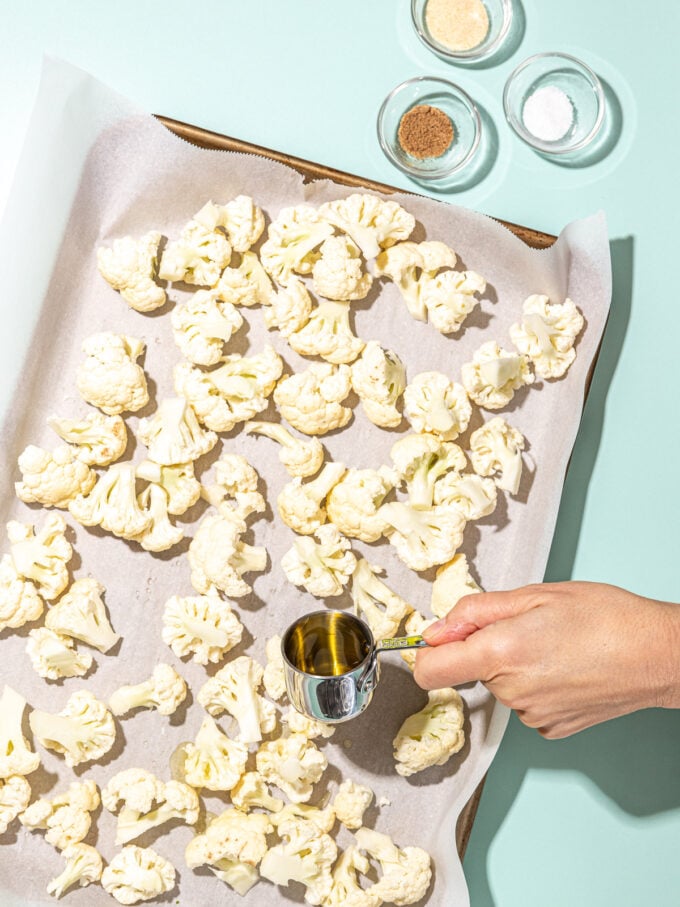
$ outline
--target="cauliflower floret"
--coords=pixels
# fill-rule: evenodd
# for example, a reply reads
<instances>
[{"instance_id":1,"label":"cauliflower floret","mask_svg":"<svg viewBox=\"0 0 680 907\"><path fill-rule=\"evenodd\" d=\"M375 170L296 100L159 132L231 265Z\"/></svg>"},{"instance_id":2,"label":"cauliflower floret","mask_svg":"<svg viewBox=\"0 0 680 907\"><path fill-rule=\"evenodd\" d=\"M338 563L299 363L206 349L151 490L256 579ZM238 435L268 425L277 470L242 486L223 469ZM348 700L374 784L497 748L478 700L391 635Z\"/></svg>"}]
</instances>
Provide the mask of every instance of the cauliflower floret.
<instances>
[{"instance_id":1,"label":"cauliflower floret","mask_svg":"<svg viewBox=\"0 0 680 907\"><path fill-rule=\"evenodd\" d=\"M186 697L187 687L184 680L171 665L164 663L159 663L155 667L150 678L136 685L125 685L116 690L111 696L109 702L112 713L117 716L122 716L136 708L155 709L162 715L170 715L174 713Z\"/></svg>"},{"instance_id":2,"label":"cauliflower floret","mask_svg":"<svg viewBox=\"0 0 680 907\"><path fill-rule=\"evenodd\" d=\"M518 430L512 427L501 417L494 417L470 435L470 459L475 472L482 476L493 476L497 487L514 495L518 493L522 472L522 457L521 452L524 448L524 437Z\"/></svg>"},{"instance_id":3,"label":"cauliflower floret","mask_svg":"<svg viewBox=\"0 0 680 907\"><path fill-rule=\"evenodd\" d=\"M21 576L14 565L11 555L5 553L0 560L0 632L8 628L16 629L36 620L42 615L44 608L44 603L34 584Z\"/></svg>"},{"instance_id":4,"label":"cauliflower floret","mask_svg":"<svg viewBox=\"0 0 680 907\"><path fill-rule=\"evenodd\" d=\"M394 484L392 475L388 469L382 466L379 470L367 469L350 469L330 491L326 503L328 518L344 535L367 542L377 541L385 532L387 525L378 515L378 509Z\"/></svg>"},{"instance_id":5,"label":"cauliflower floret","mask_svg":"<svg viewBox=\"0 0 680 907\"><path fill-rule=\"evenodd\" d=\"M423 630L435 622L435 618L428 618L418 611L414 610L405 621L404 628L405 635L409 636L422 635ZM418 649L411 649L409 650L404 650L400 653L403 660L413 672Z\"/></svg>"},{"instance_id":6,"label":"cauliflower floret","mask_svg":"<svg viewBox=\"0 0 680 907\"><path fill-rule=\"evenodd\" d=\"M396 636L400 623L412 610L411 606L384 583L378 576L385 571L381 567L369 564L365 559L359 558L352 579L351 594L356 614L367 622L375 638L379 640Z\"/></svg>"},{"instance_id":7,"label":"cauliflower floret","mask_svg":"<svg viewBox=\"0 0 680 907\"><path fill-rule=\"evenodd\" d=\"M401 726L393 742L397 773L405 778L432 766L445 764L451 756L461 750L465 742L463 702L458 692L452 687L428 692L428 703L423 709L408 717Z\"/></svg>"},{"instance_id":8,"label":"cauliflower floret","mask_svg":"<svg viewBox=\"0 0 680 907\"><path fill-rule=\"evenodd\" d=\"M409 311L416 320L426 321L428 311L423 297L425 289L441 268L454 268L457 258L455 252L443 243L436 241L420 242L403 242L393 246L379 255L376 261L376 276L386 276L395 283L406 303Z\"/></svg>"},{"instance_id":9,"label":"cauliflower floret","mask_svg":"<svg viewBox=\"0 0 680 907\"><path fill-rule=\"evenodd\" d=\"M233 249L237 252L244 252L257 242L263 231L265 223L262 211L249 196L239 195L225 205L216 205L210 201L193 218L208 228L213 230L220 226L224 228L228 236Z\"/></svg>"},{"instance_id":10,"label":"cauliflower floret","mask_svg":"<svg viewBox=\"0 0 680 907\"><path fill-rule=\"evenodd\" d=\"M563 304L550 304L548 296L532 295L527 298L523 305L523 318L521 324L513 324L510 328L510 338L519 352L530 359L538 376L547 379L559 378L563 376L575 358L574 342L584 325L583 317L573 301L567 297Z\"/></svg>"},{"instance_id":11,"label":"cauliflower floret","mask_svg":"<svg viewBox=\"0 0 680 907\"><path fill-rule=\"evenodd\" d=\"M82 344L82 350L86 357L77 370L77 387L82 398L108 415L114 415L125 411L136 412L148 403L149 397L144 370L135 362L143 353L145 346L144 342L125 335L103 332L88 337Z\"/></svg>"},{"instance_id":12,"label":"cauliflower floret","mask_svg":"<svg viewBox=\"0 0 680 907\"><path fill-rule=\"evenodd\" d=\"M56 680L66 677L83 676L88 672L92 665L93 660L91 655L85 653L81 654L75 649L73 640L67 636L57 633L46 627L41 627L30 631L26 647L26 651L36 672L41 677L52 680Z\"/></svg>"},{"instance_id":13,"label":"cauliflower floret","mask_svg":"<svg viewBox=\"0 0 680 907\"><path fill-rule=\"evenodd\" d=\"M335 366L329 363L313 363L306 370L284 377L278 384L274 392L274 400L282 416L295 428L307 435L322 435L346 425L350 421L352 410L341 403L349 396L351 388L350 379L351 371L348 365Z\"/></svg>"},{"instance_id":14,"label":"cauliflower floret","mask_svg":"<svg viewBox=\"0 0 680 907\"><path fill-rule=\"evenodd\" d=\"M188 550L188 557L191 568L191 584L197 592L206 594L213 585L231 597L244 597L252 591L251 587L243 578L243 573L264 571L267 563L267 553L265 548L252 546L242 541L241 537L247 530L245 520L235 511L224 508L218 513L206 515L200 523Z\"/></svg>"},{"instance_id":15,"label":"cauliflower floret","mask_svg":"<svg viewBox=\"0 0 680 907\"><path fill-rule=\"evenodd\" d=\"M161 897L175 887L175 869L169 862L153 850L132 845L128 845L115 855L102 873L101 880L102 887L121 904L128 905Z\"/></svg>"},{"instance_id":16,"label":"cauliflower floret","mask_svg":"<svg viewBox=\"0 0 680 907\"><path fill-rule=\"evenodd\" d=\"M417 374L404 390L404 414L415 431L432 433L444 440L452 441L465 431L469 423L472 411L465 387L450 380L442 373L434 371Z\"/></svg>"},{"instance_id":17,"label":"cauliflower floret","mask_svg":"<svg viewBox=\"0 0 680 907\"><path fill-rule=\"evenodd\" d=\"M173 465L184 464L199 458L211 450L218 440L215 432L202 429L191 406L183 396L163 399L153 417L140 420L137 434L139 439L149 450L149 459L161 465Z\"/></svg>"},{"instance_id":18,"label":"cauliflower floret","mask_svg":"<svg viewBox=\"0 0 680 907\"><path fill-rule=\"evenodd\" d=\"M90 884L100 880L103 868L102 858L95 848L87 844L77 843L65 848L62 853L67 862L63 871L47 885L47 893L58 898L77 883L79 887L86 887Z\"/></svg>"},{"instance_id":19,"label":"cauliflower floret","mask_svg":"<svg viewBox=\"0 0 680 907\"><path fill-rule=\"evenodd\" d=\"M127 539L135 538L146 531L151 526L151 516L143 511L137 500L135 467L131 463L114 464L101 474L96 484L87 496L79 496L69 503L69 511L76 520L86 526L98 525L117 536Z\"/></svg>"},{"instance_id":20,"label":"cauliflower floret","mask_svg":"<svg viewBox=\"0 0 680 907\"><path fill-rule=\"evenodd\" d=\"M281 565L288 580L295 585L302 586L313 595L322 598L339 596L349 581L356 564L356 559L350 549L350 543L338 531L334 525L328 524L318 528L314 534L317 541L308 536L297 538L292 547L282 558Z\"/></svg>"},{"instance_id":21,"label":"cauliflower floret","mask_svg":"<svg viewBox=\"0 0 680 907\"><path fill-rule=\"evenodd\" d=\"M389 836L363 826L355 834L358 848L379 863L382 871L379 881L369 889L370 893L379 897L382 901L402 907L418 902L425 896L431 881L431 859L428 853L421 848L409 846L402 848L397 847Z\"/></svg>"},{"instance_id":22,"label":"cauliflower floret","mask_svg":"<svg viewBox=\"0 0 680 907\"><path fill-rule=\"evenodd\" d=\"M317 477L303 485L300 477L295 478L284 486L277 499L279 514L283 522L296 532L307 535L316 531L326 521L326 512L324 502L327 496L346 471L345 465L339 463L329 462L323 468Z\"/></svg>"},{"instance_id":23,"label":"cauliflower floret","mask_svg":"<svg viewBox=\"0 0 680 907\"><path fill-rule=\"evenodd\" d=\"M361 827L364 813L371 803L374 797L373 790L350 779L346 779L340 785L333 801L333 806L338 820L349 829L355 830Z\"/></svg>"},{"instance_id":24,"label":"cauliflower floret","mask_svg":"<svg viewBox=\"0 0 680 907\"><path fill-rule=\"evenodd\" d=\"M245 772L230 792L230 796L233 803L240 810L247 812L254 807L262 808L272 812L279 812L284 806L284 801L271 795L265 782L258 772Z\"/></svg>"},{"instance_id":25,"label":"cauliflower floret","mask_svg":"<svg viewBox=\"0 0 680 907\"><path fill-rule=\"evenodd\" d=\"M305 902L315 905L321 904L331 891L332 885L331 867L337 856L337 846L329 834L320 834L312 823L291 820L278 826L279 835L283 838L283 842L273 847L265 853L260 866L260 874L277 885L286 886L292 881L301 882L305 887Z\"/></svg>"},{"instance_id":26,"label":"cauliflower floret","mask_svg":"<svg viewBox=\"0 0 680 907\"><path fill-rule=\"evenodd\" d=\"M455 474L466 466L466 459L464 453L455 443L442 441L439 437L429 434L410 434L397 441L391 449L391 458L399 480L405 483L409 498L410 505L416 509L427 509L432 506L439 481L443 476Z\"/></svg>"},{"instance_id":27,"label":"cauliflower floret","mask_svg":"<svg viewBox=\"0 0 680 907\"><path fill-rule=\"evenodd\" d=\"M282 372L282 360L268 344L261 353L248 357L234 355L223 357L223 364L211 372L205 372L187 363L180 363L174 370L175 390L188 400L202 424L213 431L222 432L229 431L240 422L246 421L267 407L269 396Z\"/></svg>"},{"instance_id":28,"label":"cauliflower floret","mask_svg":"<svg viewBox=\"0 0 680 907\"><path fill-rule=\"evenodd\" d=\"M15 483L15 491L18 498L27 503L37 502L46 507L66 508L71 500L79 494L88 494L96 480L96 473L77 456L77 452L67 445L61 445L50 452L34 445L28 445L18 459L18 465L22 475L22 481Z\"/></svg>"},{"instance_id":29,"label":"cauliflower floret","mask_svg":"<svg viewBox=\"0 0 680 907\"><path fill-rule=\"evenodd\" d=\"M432 612L439 618L444 618L463 596L482 592L482 590L470 575L466 555L460 552L448 563L438 569L432 586L431 607ZM422 632L423 627L415 632Z\"/></svg>"},{"instance_id":30,"label":"cauliflower floret","mask_svg":"<svg viewBox=\"0 0 680 907\"><path fill-rule=\"evenodd\" d=\"M356 359L364 347L364 341L354 335L349 323L350 303L325 299L315 308L305 326L288 336L288 341L291 347L302 356L319 356L327 361L335 364L348 363Z\"/></svg>"},{"instance_id":31,"label":"cauliflower floret","mask_svg":"<svg viewBox=\"0 0 680 907\"><path fill-rule=\"evenodd\" d=\"M186 864L192 869L206 864L216 876L235 890L239 895L244 896L258 880L259 876L256 867L267 849L266 835L272 830L268 817L260 813L245 813L237 809L230 808L210 821L204 833L193 838L187 846L185 853Z\"/></svg>"},{"instance_id":32,"label":"cauliflower floret","mask_svg":"<svg viewBox=\"0 0 680 907\"><path fill-rule=\"evenodd\" d=\"M4 779L0 779L0 835L4 835L10 824L27 808L31 795L31 789L27 780L22 775L11 775Z\"/></svg>"},{"instance_id":33,"label":"cauliflower floret","mask_svg":"<svg viewBox=\"0 0 680 907\"><path fill-rule=\"evenodd\" d=\"M257 256L250 251L242 255L241 262L237 268L227 268L223 273L214 290L220 299L233 305L242 305L248 307L259 304L266 306L270 303L274 295L273 285Z\"/></svg>"},{"instance_id":34,"label":"cauliflower floret","mask_svg":"<svg viewBox=\"0 0 680 907\"><path fill-rule=\"evenodd\" d=\"M321 468L324 458L324 451L320 441L316 438L300 439L293 436L285 427L278 423L259 421L250 421L244 427L244 431L248 433L259 434L277 441L281 446L279 458L290 475L294 477L304 477L313 475Z\"/></svg>"},{"instance_id":35,"label":"cauliflower floret","mask_svg":"<svg viewBox=\"0 0 680 907\"><path fill-rule=\"evenodd\" d=\"M91 824L91 813L98 809L100 802L99 792L96 784L90 780L82 782L72 782L66 791L52 798L43 797L31 804L20 817L21 824L31 830L46 830L45 840L59 850L63 850L82 841L88 834Z\"/></svg>"},{"instance_id":36,"label":"cauliflower floret","mask_svg":"<svg viewBox=\"0 0 680 907\"><path fill-rule=\"evenodd\" d=\"M189 655L199 664L216 663L223 659L224 655L240 642L243 634L243 627L237 616L220 596L215 588L211 588L206 595L185 597L173 596L164 605L162 639L180 659Z\"/></svg>"},{"instance_id":37,"label":"cauliflower floret","mask_svg":"<svg viewBox=\"0 0 680 907\"><path fill-rule=\"evenodd\" d=\"M345 301L365 299L372 285L373 279L371 274L362 272L362 262L359 248L346 236L333 236L325 240L320 248L321 256L314 264L312 271L314 291L319 295L328 299Z\"/></svg>"},{"instance_id":38,"label":"cauliflower floret","mask_svg":"<svg viewBox=\"0 0 680 907\"><path fill-rule=\"evenodd\" d=\"M68 585L68 570L67 565L72 555L72 548L65 535L66 523L61 515L49 514L44 520L41 528L36 533L34 525L11 521L7 525L7 532L11 547L11 559L19 576L34 583L43 598L49 600L56 599Z\"/></svg>"},{"instance_id":39,"label":"cauliflower floret","mask_svg":"<svg viewBox=\"0 0 680 907\"><path fill-rule=\"evenodd\" d=\"M286 286L294 279L292 271L302 274L310 273L320 254L316 249L334 232L329 223L322 219L313 207L306 205L300 205L282 209L275 220L270 225L266 242L261 246L260 255L263 267L279 285Z\"/></svg>"},{"instance_id":40,"label":"cauliflower floret","mask_svg":"<svg viewBox=\"0 0 680 907\"><path fill-rule=\"evenodd\" d=\"M309 320L313 306L311 297L304 284L300 279L291 276L286 287L282 288L271 297L269 306L264 309L264 320L268 329L278 329L282 335L287 338L294 332L299 331Z\"/></svg>"},{"instance_id":41,"label":"cauliflower floret","mask_svg":"<svg viewBox=\"0 0 680 907\"><path fill-rule=\"evenodd\" d=\"M518 355L503 349L493 340L483 344L473 355L472 361L462 365L461 370L462 382L470 398L480 407L490 410L498 410L510 404L516 390L533 383L535 378L530 369L530 362L526 356Z\"/></svg>"},{"instance_id":42,"label":"cauliflower floret","mask_svg":"<svg viewBox=\"0 0 680 907\"><path fill-rule=\"evenodd\" d=\"M127 446L127 429L124 421L120 415L107 416L101 413L92 413L80 419L69 419L53 416L48 419L48 425L67 443L76 446L76 455L79 460L90 466L107 466L122 456Z\"/></svg>"},{"instance_id":43,"label":"cauliflower floret","mask_svg":"<svg viewBox=\"0 0 680 907\"><path fill-rule=\"evenodd\" d=\"M216 791L232 790L245 771L248 758L248 745L230 738L220 730L215 721L207 715L203 721L194 742L184 745L184 780L193 787Z\"/></svg>"},{"instance_id":44,"label":"cauliflower floret","mask_svg":"<svg viewBox=\"0 0 680 907\"><path fill-rule=\"evenodd\" d=\"M200 688L197 701L214 717L224 711L228 712L237 722L239 726L238 740L246 744L261 741L263 733L271 733L276 727L276 707L258 693L263 677L263 667L250 656L239 656L221 669Z\"/></svg>"},{"instance_id":45,"label":"cauliflower floret","mask_svg":"<svg viewBox=\"0 0 680 907\"><path fill-rule=\"evenodd\" d=\"M113 747L116 737L116 728L111 714L103 703L87 690L80 690L70 696L64 709L57 715L34 709L29 716L29 723L34 736L44 747L64 755L66 763L71 768L82 763L100 759Z\"/></svg>"},{"instance_id":46,"label":"cauliflower floret","mask_svg":"<svg viewBox=\"0 0 680 907\"><path fill-rule=\"evenodd\" d=\"M120 637L113 629L108 619L102 596L105 588L94 578L82 578L74 581L67 593L62 596L58 602L49 609L45 621L45 626L59 634L79 640L103 652L107 652L116 645Z\"/></svg>"},{"instance_id":47,"label":"cauliflower floret","mask_svg":"<svg viewBox=\"0 0 680 907\"><path fill-rule=\"evenodd\" d=\"M114 290L119 291L123 299L135 310L141 312L150 312L162 306L166 300L166 294L163 288L157 285L154 280L158 248L161 238L161 233L150 231L138 239L128 236L114 240L112 247L101 246L97 251L97 263L100 274Z\"/></svg>"},{"instance_id":48,"label":"cauliflower floret","mask_svg":"<svg viewBox=\"0 0 680 907\"><path fill-rule=\"evenodd\" d=\"M387 537L395 547L398 555L407 566L416 571L423 571L452 559L462 542L466 521L460 512L454 507L443 505L423 510L417 510L401 501L382 505L379 513L391 527Z\"/></svg>"},{"instance_id":49,"label":"cauliflower floret","mask_svg":"<svg viewBox=\"0 0 680 907\"><path fill-rule=\"evenodd\" d=\"M267 640L265 647L265 653L267 658L267 662L264 669L263 682L265 690L271 698L278 701L287 693L286 688L283 658L281 648L281 638L278 634Z\"/></svg>"},{"instance_id":50,"label":"cauliflower floret","mask_svg":"<svg viewBox=\"0 0 680 907\"><path fill-rule=\"evenodd\" d=\"M314 826L320 833L330 833L335 823L335 812L332 805L328 805L323 809L303 803L292 802L285 805L282 810L270 816L271 823L276 827L290 823L304 824Z\"/></svg>"},{"instance_id":51,"label":"cauliflower floret","mask_svg":"<svg viewBox=\"0 0 680 907\"><path fill-rule=\"evenodd\" d=\"M474 295L483 293L486 288L486 281L482 276L472 271L461 272L450 270L424 281L420 295L420 299L427 311L430 323L444 335L458 332L466 318L480 301Z\"/></svg>"},{"instance_id":52,"label":"cauliflower floret","mask_svg":"<svg viewBox=\"0 0 680 907\"><path fill-rule=\"evenodd\" d=\"M36 770L40 764L40 756L36 753L32 752L22 730L23 716L26 705L25 698L5 684L0 701L0 779L7 779L14 775L24 776Z\"/></svg>"},{"instance_id":53,"label":"cauliflower floret","mask_svg":"<svg viewBox=\"0 0 680 907\"><path fill-rule=\"evenodd\" d=\"M151 483L138 496L138 503L140 508L150 519L148 527L141 533L132 537L144 550L155 552L165 551L177 545L184 537L183 528L173 526L169 519L168 510L169 498L166 492L161 486Z\"/></svg>"},{"instance_id":54,"label":"cauliflower floret","mask_svg":"<svg viewBox=\"0 0 680 907\"><path fill-rule=\"evenodd\" d=\"M402 422L402 415L397 407L397 403L406 386L406 375L404 366L397 354L390 350L383 349L377 341L370 341L365 347L361 356L351 367L351 376L352 388L359 397L367 417L372 422L381 427L396 427Z\"/></svg>"},{"instance_id":55,"label":"cauliflower floret","mask_svg":"<svg viewBox=\"0 0 680 907\"><path fill-rule=\"evenodd\" d=\"M160 486L168 495L167 512L173 515L182 515L197 502L201 494L201 483L195 478L193 462L165 466L148 459L138 464L136 471L137 477Z\"/></svg>"},{"instance_id":56,"label":"cauliflower floret","mask_svg":"<svg viewBox=\"0 0 680 907\"><path fill-rule=\"evenodd\" d=\"M215 484L203 487L202 494L205 499L223 512L234 510L244 518L255 512L262 513L266 508L265 498L257 491L259 481L259 475L243 456L223 452L214 466Z\"/></svg>"},{"instance_id":57,"label":"cauliflower floret","mask_svg":"<svg viewBox=\"0 0 680 907\"><path fill-rule=\"evenodd\" d=\"M410 236L415 226L415 218L394 201L386 201L368 194L355 193L345 198L329 202L320 206L319 215L338 229L348 234L360 249L366 259L372 259L379 255L381 249L385 249Z\"/></svg>"},{"instance_id":58,"label":"cauliflower floret","mask_svg":"<svg viewBox=\"0 0 680 907\"><path fill-rule=\"evenodd\" d=\"M370 865L367 858L361 854L357 847L351 846L342 853L335 864L332 876L332 886L328 896L323 900L324 907L380 907L383 902L379 896L366 889L362 889L357 878L357 873L368 874Z\"/></svg>"},{"instance_id":59,"label":"cauliflower floret","mask_svg":"<svg viewBox=\"0 0 680 907\"><path fill-rule=\"evenodd\" d=\"M232 249L227 237L214 226L205 224L194 218L188 222L181 232L179 239L169 242L162 255L158 273L160 279L173 282L180 281L193 285L212 287L216 284L222 271L230 262Z\"/></svg>"},{"instance_id":60,"label":"cauliflower floret","mask_svg":"<svg viewBox=\"0 0 680 907\"><path fill-rule=\"evenodd\" d=\"M322 738L327 739L331 737L335 732L335 726L322 722L303 714L293 707L289 707L287 711L282 715L282 721L286 726L289 733L300 734L310 739Z\"/></svg>"},{"instance_id":61,"label":"cauliflower floret","mask_svg":"<svg viewBox=\"0 0 680 907\"><path fill-rule=\"evenodd\" d=\"M171 319L174 340L185 357L192 363L205 366L213 365L220 361L225 343L239 330L243 323L243 318L233 305L217 300L215 291L198 290L186 304L176 306L171 313Z\"/></svg>"},{"instance_id":62,"label":"cauliflower floret","mask_svg":"<svg viewBox=\"0 0 680 907\"><path fill-rule=\"evenodd\" d=\"M301 734L292 734L288 736L265 742L260 747L256 756L256 769L266 781L276 786L294 803L306 803L312 796L314 784L320 779L328 764L325 756L310 739Z\"/></svg>"},{"instance_id":63,"label":"cauliflower floret","mask_svg":"<svg viewBox=\"0 0 680 907\"><path fill-rule=\"evenodd\" d=\"M193 825L198 821L200 803L196 792L185 783L173 780L164 783L144 769L132 768L120 772L113 776L102 790L101 799L106 809L118 815L115 845L124 845L137 838L149 830L174 819L179 819L188 825Z\"/></svg>"},{"instance_id":64,"label":"cauliflower floret","mask_svg":"<svg viewBox=\"0 0 680 907\"><path fill-rule=\"evenodd\" d=\"M449 472L436 482L434 490L434 505L450 505L458 509L464 518L468 521L474 521L489 515L495 510L497 499L497 489L493 480L469 473Z\"/></svg>"}]
</instances>

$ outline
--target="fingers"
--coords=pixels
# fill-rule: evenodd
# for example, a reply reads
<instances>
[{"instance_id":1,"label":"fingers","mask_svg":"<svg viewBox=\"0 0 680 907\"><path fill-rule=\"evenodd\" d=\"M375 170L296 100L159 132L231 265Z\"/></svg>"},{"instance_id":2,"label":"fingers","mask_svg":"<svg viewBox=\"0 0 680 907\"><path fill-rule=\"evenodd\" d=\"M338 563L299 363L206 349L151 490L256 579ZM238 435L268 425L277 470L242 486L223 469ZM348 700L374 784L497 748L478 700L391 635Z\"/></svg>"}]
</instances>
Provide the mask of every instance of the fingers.
<instances>
[{"instance_id":1,"label":"fingers","mask_svg":"<svg viewBox=\"0 0 680 907\"><path fill-rule=\"evenodd\" d=\"M485 680L489 670L489 658L485 641L479 637L473 636L469 639L453 642L441 646L421 649L417 653L413 677L421 688L428 690L439 689L479 680Z\"/></svg>"}]
</instances>

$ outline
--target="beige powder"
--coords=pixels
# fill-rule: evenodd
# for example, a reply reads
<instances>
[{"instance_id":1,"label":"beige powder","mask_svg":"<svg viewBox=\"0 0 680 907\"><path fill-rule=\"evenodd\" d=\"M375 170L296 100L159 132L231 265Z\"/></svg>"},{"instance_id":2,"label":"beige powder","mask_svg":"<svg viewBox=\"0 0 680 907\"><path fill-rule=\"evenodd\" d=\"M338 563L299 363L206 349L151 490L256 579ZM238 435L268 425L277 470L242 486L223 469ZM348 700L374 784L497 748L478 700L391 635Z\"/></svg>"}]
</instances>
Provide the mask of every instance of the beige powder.
<instances>
[{"instance_id":1,"label":"beige powder","mask_svg":"<svg viewBox=\"0 0 680 907\"><path fill-rule=\"evenodd\" d=\"M487 10L481 0L428 0L425 12L425 23L432 37L443 46L453 51L463 51L472 49L482 43L489 30L489 22Z\"/></svg>"}]
</instances>

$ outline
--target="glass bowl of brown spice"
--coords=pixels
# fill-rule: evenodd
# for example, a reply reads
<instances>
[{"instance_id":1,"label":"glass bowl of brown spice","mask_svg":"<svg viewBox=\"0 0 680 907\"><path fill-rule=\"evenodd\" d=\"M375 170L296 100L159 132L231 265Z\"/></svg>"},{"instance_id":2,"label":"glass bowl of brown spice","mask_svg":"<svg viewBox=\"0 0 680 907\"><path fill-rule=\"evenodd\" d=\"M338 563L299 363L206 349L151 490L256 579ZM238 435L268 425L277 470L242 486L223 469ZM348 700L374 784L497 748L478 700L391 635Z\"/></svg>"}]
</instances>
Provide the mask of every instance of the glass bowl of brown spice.
<instances>
[{"instance_id":1,"label":"glass bowl of brown spice","mask_svg":"<svg viewBox=\"0 0 680 907\"><path fill-rule=\"evenodd\" d=\"M481 136L481 117L474 102L461 88L446 80L433 77L415 77L396 86L385 99L378 113L377 128L380 145L387 158L404 173L418 180L433 181L451 177L463 169L473 157L479 145Z\"/></svg>"}]
</instances>

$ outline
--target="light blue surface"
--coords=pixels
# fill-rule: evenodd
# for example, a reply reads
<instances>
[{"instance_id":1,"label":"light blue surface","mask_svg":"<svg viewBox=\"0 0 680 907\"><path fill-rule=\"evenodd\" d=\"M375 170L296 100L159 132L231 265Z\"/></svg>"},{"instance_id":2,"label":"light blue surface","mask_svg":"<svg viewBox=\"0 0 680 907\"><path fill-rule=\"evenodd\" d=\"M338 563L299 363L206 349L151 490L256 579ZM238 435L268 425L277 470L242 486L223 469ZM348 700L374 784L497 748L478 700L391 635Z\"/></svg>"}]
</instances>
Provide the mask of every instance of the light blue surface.
<instances>
[{"instance_id":1,"label":"light blue surface","mask_svg":"<svg viewBox=\"0 0 680 907\"><path fill-rule=\"evenodd\" d=\"M566 487L548 579L576 578L614 582L651 596L678 600L678 489L675 464L680 446L676 338L680 332L680 309L675 279L678 240L677 111L679 3L669 0L643 5L615 0L523 3L524 34L511 56L490 69L452 67L428 53L411 29L407 0L348 0L335 4L313 0L204 0L192 3L169 0L36 0L20 5L0 0L0 203L6 195L38 83L42 53L55 53L86 69L148 109L406 188L418 188L385 161L377 143L373 122L381 100L396 83L418 74L436 74L457 82L477 100L496 127L497 155L484 181L446 199L555 233L569 220L605 207L612 238L615 289L611 318ZM658 711L629 716L562 742L545 742L514 719L490 773L466 861L473 907L611 907L676 907L680 901L680 874L677 851L680 834L680 715ZM579 55L605 79L620 135L608 155L590 167L573 169L545 161L519 142L502 120L502 86L511 69L527 55L555 49ZM2 329L24 337L23 316L2 291ZM11 381L10 366L1 363L0 382Z\"/></svg>"}]
</instances>

